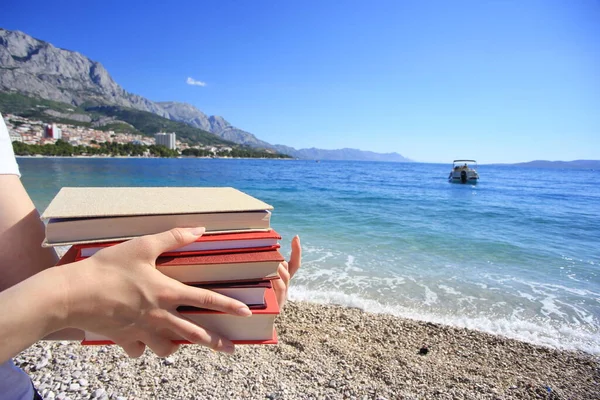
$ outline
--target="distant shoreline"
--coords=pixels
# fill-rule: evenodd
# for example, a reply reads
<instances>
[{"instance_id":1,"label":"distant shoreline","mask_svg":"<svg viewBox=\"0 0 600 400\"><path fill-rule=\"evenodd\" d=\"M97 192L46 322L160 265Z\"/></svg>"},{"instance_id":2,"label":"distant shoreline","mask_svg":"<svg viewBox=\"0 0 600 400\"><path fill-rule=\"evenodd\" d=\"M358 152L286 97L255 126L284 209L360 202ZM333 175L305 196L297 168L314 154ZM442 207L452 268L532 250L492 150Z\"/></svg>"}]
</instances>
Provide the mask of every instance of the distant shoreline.
<instances>
[{"instance_id":1,"label":"distant shoreline","mask_svg":"<svg viewBox=\"0 0 600 400\"><path fill-rule=\"evenodd\" d=\"M412 164L428 164L445 165L449 163L411 161L407 162L389 161L365 160L341 160L319 159L282 158L260 157L216 157L218 156L206 157L183 156L175 157L156 157L134 156L85 156L81 155L69 156L53 156L31 155L16 155L15 158L34 159L136 159L166 159L170 158L177 159L220 159L243 160L269 160L292 161L300 161L319 162L323 161L330 162L377 162L403 164L407 163ZM573 161L537 161L518 163L500 163L478 164L478 167L514 167L529 168L552 169L571 169L594 170L600 170L600 160L575 160Z\"/></svg>"},{"instance_id":2,"label":"distant shoreline","mask_svg":"<svg viewBox=\"0 0 600 400\"><path fill-rule=\"evenodd\" d=\"M584 160L562 161L535 160L535 161L515 163L510 164L508 163L501 163L481 164L479 165L492 166L514 166L528 168L535 168L562 169L566 168L573 169L600 169L600 160Z\"/></svg>"},{"instance_id":3,"label":"distant shoreline","mask_svg":"<svg viewBox=\"0 0 600 400\"><path fill-rule=\"evenodd\" d=\"M236 160L240 159L255 160L280 160L282 161L297 160L292 158L282 158L256 157L191 157L187 156L175 157L155 157L133 156L44 156L36 155L32 156L20 155L15 155L16 158L33 159L208 159L227 159Z\"/></svg>"}]
</instances>

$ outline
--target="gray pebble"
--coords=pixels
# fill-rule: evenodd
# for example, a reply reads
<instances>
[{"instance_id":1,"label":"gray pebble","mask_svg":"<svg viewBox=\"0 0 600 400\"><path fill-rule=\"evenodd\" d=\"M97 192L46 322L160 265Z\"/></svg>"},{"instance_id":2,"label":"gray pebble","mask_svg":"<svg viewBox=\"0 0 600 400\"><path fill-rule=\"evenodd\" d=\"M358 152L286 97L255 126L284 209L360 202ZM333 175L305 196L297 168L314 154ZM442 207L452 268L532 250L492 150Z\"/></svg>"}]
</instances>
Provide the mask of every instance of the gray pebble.
<instances>
[{"instance_id":1,"label":"gray pebble","mask_svg":"<svg viewBox=\"0 0 600 400\"><path fill-rule=\"evenodd\" d=\"M174 359L172 357L168 357L164 359L164 364L168 366L173 364L174 363Z\"/></svg>"},{"instance_id":2,"label":"gray pebble","mask_svg":"<svg viewBox=\"0 0 600 400\"><path fill-rule=\"evenodd\" d=\"M69 391L79 391L81 387L80 386L78 383L71 383L69 387Z\"/></svg>"},{"instance_id":3,"label":"gray pebble","mask_svg":"<svg viewBox=\"0 0 600 400\"><path fill-rule=\"evenodd\" d=\"M383 314L371 315L357 309L293 302L288 302L282 315L276 318L279 346L237 346L235 355L216 353L200 346L182 346L176 355L160 359L147 350L139 359L129 359L118 346L82 346L76 342L39 342L15 357L15 363L25 369L46 400L91 399L97 400L148 399L260 399L311 400L420 398L425 399L445 398L518 399L537 398L550 387L554 397L580 399L597 398L597 380L600 364L597 358L586 353L562 351L468 330L398 318ZM414 351L426 342L437 349L424 358Z\"/></svg>"},{"instance_id":4,"label":"gray pebble","mask_svg":"<svg viewBox=\"0 0 600 400\"><path fill-rule=\"evenodd\" d=\"M47 366L49 363L49 359L47 358L42 358L39 363L36 364L35 367L36 370L40 370Z\"/></svg>"}]
</instances>

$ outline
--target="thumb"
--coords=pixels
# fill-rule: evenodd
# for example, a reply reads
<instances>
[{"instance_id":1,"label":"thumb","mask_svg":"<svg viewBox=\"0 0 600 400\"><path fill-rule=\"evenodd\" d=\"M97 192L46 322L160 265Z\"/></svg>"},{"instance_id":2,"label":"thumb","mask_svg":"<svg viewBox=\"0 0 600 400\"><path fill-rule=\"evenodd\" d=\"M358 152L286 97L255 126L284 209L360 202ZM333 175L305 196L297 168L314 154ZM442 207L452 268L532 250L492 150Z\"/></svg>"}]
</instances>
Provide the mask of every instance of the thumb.
<instances>
[{"instance_id":1,"label":"thumb","mask_svg":"<svg viewBox=\"0 0 600 400\"><path fill-rule=\"evenodd\" d=\"M201 227L195 228L176 228L157 234L140 237L137 244L147 257L150 257L153 261L163 253L168 251L173 250L191 243L197 240L205 232L205 228Z\"/></svg>"},{"instance_id":2,"label":"thumb","mask_svg":"<svg viewBox=\"0 0 600 400\"><path fill-rule=\"evenodd\" d=\"M301 266L302 262L302 250L299 236L297 234L292 240L291 247L292 249L290 259L288 264L288 268L290 279L292 278Z\"/></svg>"}]
</instances>

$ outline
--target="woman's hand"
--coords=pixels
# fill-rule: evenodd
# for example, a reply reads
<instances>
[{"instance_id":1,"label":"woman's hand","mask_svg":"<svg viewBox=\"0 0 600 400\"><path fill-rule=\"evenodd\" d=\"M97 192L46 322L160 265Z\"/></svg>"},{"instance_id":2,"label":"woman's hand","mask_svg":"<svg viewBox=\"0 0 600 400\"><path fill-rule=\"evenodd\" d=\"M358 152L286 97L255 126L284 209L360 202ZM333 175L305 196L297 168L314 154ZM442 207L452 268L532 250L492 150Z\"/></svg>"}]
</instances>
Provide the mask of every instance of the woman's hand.
<instances>
[{"instance_id":1,"label":"woman's hand","mask_svg":"<svg viewBox=\"0 0 600 400\"><path fill-rule=\"evenodd\" d=\"M286 302L290 281L301 266L302 251L299 237L295 236L292 240L291 247L291 254L289 262L284 260L278 267L278 274L280 278L273 281L273 287L275 291L280 310Z\"/></svg>"},{"instance_id":2,"label":"woman's hand","mask_svg":"<svg viewBox=\"0 0 600 400\"><path fill-rule=\"evenodd\" d=\"M173 333L191 342L203 345L218 351L232 353L235 347L230 340L200 327L177 312L176 307L186 305L216 310L239 316L250 316L251 312L245 304L214 292L186 285L164 275L155 268L156 258L162 253L193 242L204 233L204 228L186 229L177 228L163 233L141 237L104 249L87 259L60 267L64 272L65 292L66 326L78 328L106 336L119 345L132 357L138 357L143 353L146 345L159 356L164 357L176 351L178 346L169 339Z\"/></svg>"}]
</instances>

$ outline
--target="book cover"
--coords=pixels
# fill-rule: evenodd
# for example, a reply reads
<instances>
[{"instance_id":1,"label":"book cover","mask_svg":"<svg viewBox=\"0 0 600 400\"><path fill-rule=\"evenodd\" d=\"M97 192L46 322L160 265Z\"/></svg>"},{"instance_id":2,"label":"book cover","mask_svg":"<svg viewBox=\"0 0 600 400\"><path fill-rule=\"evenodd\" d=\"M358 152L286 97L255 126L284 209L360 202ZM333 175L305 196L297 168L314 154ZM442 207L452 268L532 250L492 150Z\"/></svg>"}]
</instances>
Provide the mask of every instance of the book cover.
<instances>
[{"instance_id":1,"label":"book cover","mask_svg":"<svg viewBox=\"0 0 600 400\"><path fill-rule=\"evenodd\" d=\"M250 252L223 254L168 257L159 257L156 261L157 270L174 279L188 284L201 283L210 283L222 281L243 281L276 278L278 266L284 259L277 249L270 251Z\"/></svg>"},{"instance_id":2,"label":"book cover","mask_svg":"<svg viewBox=\"0 0 600 400\"><path fill-rule=\"evenodd\" d=\"M233 282L205 284L195 284L191 286L210 290L242 302L251 307L257 309L266 307L265 296L266 289L272 288L272 280L261 280L259 281ZM177 311L186 310L190 311L194 309L193 307L185 306L180 306Z\"/></svg>"},{"instance_id":3,"label":"book cover","mask_svg":"<svg viewBox=\"0 0 600 400\"><path fill-rule=\"evenodd\" d=\"M273 210L272 206L232 187L63 187L53 199L41 216L43 220L53 219L110 217L144 215L189 214Z\"/></svg>"},{"instance_id":4,"label":"book cover","mask_svg":"<svg viewBox=\"0 0 600 400\"><path fill-rule=\"evenodd\" d=\"M127 239L142 235L158 233L177 227L191 227L204 226L208 232L266 231L270 229L270 219L272 206L236 189L227 187L117 187L73 188L65 187L60 190L40 217L47 221L45 246L65 245L90 242L107 242Z\"/></svg>"},{"instance_id":5,"label":"book cover","mask_svg":"<svg viewBox=\"0 0 600 400\"><path fill-rule=\"evenodd\" d=\"M186 214L155 215L123 217L88 218L64 219L51 219L46 225L44 246L61 246L85 243L119 241L144 235L160 233L178 227L186 228L197 227L205 227L207 233L224 233L258 231L270 231L270 225L271 211L259 211L220 213Z\"/></svg>"},{"instance_id":6,"label":"book cover","mask_svg":"<svg viewBox=\"0 0 600 400\"><path fill-rule=\"evenodd\" d=\"M277 270L279 265L284 259L278 250L268 251L198 256L180 257L159 257L156 263L157 269L164 274L185 284L209 284L223 282L244 282L278 278ZM63 265L79 261L76 257L78 249L72 245L58 262L57 266Z\"/></svg>"},{"instance_id":7,"label":"book cover","mask_svg":"<svg viewBox=\"0 0 600 400\"><path fill-rule=\"evenodd\" d=\"M245 232L218 234L206 234L202 236L195 242L162 254L164 256L176 256L241 252L274 250L280 247L278 241L282 238L276 231L271 230L264 232ZM114 242L81 244L73 245L78 249L76 259L81 259L91 256L103 248L112 246L124 242L122 241L112 241Z\"/></svg>"}]
</instances>

